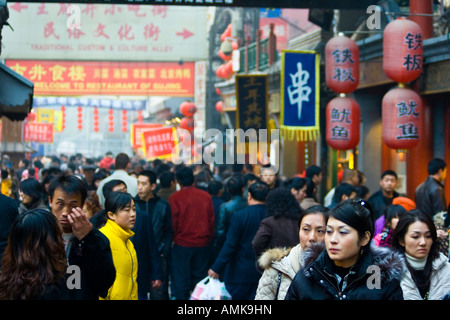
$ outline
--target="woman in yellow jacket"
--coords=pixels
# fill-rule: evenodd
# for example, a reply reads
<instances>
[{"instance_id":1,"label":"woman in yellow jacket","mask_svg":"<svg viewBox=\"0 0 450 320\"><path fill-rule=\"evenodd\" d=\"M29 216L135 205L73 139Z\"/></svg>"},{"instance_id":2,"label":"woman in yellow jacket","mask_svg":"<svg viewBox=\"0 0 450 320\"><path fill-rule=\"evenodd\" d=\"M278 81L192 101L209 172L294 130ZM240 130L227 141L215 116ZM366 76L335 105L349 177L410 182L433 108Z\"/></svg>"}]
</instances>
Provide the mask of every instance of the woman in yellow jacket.
<instances>
[{"instance_id":1,"label":"woman in yellow jacket","mask_svg":"<svg viewBox=\"0 0 450 320\"><path fill-rule=\"evenodd\" d=\"M134 226L136 218L136 213L134 201L130 194L121 192L112 192L105 201L105 213L108 217L106 224L100 230L109 240L114 264L116 269L116 277L115 281L109 290L105 300L138 300L137 281L136 283L138 266L136 252L130 238L135 234L131 230Z\"/></svg>"}]
</instances>

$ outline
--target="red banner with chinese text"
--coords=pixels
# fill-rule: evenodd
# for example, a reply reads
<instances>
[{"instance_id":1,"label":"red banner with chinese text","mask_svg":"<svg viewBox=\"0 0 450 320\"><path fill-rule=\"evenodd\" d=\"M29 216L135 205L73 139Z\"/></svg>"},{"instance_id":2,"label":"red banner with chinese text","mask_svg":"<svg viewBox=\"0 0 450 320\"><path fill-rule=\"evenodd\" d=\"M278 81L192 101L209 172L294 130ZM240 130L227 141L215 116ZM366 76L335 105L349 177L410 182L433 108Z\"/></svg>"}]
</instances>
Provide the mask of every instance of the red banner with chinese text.
<instances>
[{"instance_id":1,"label":"red banner with chinese text","mask_svg":"<svg viewBox=\"0 0 450 320\"><path fill-rule=\"evenodd\" d=\"M176 129L171 127L167 127L163 128L159 128L146 131L142 133L142 142L144 150L145 157L149 160L157 158L166 158L172 156L172 151L177 145L176 133Z\"/></svg>"},{"instance_id":2,"label":"red banner with chinese text","mask_svg":"<svg viewBox=\"0 0 450 320\"><path fill-rule=\"evenodd\" d=\"M143 123L141 124L132 124L131 127L130 133L131 144L133 148L142 148L142 141L141 137L143 132L158 128L163 126L161 124L151 123Z\"/></svg>"},{"instance_id":3,"label":"red banner with chinese text","mask_svg":"<svg viewBox=\"0 0 450 320\"><path fill-rule=\"evenodd\" d=\"M34 83L34 95L41 95L71 96L78 95L129 95L180 96L185 97L194 96L194 78L195 71L193 62L185 62L181 65L176 62L115 62L93 61L56 61L34 60L6 60L4 64Z\"/></svg>"},{"instance_id":4,"label":"red banner with chinese text","mask_svg":"<svg viewBox=\"0 0 450 320\"><path fill-rule=\"evenodd\" d=\"M23 140L27 142L31 141L45 143L53 143L53 124L49 123L30 122L23 124Z\"/></svg>"}]
</instances>

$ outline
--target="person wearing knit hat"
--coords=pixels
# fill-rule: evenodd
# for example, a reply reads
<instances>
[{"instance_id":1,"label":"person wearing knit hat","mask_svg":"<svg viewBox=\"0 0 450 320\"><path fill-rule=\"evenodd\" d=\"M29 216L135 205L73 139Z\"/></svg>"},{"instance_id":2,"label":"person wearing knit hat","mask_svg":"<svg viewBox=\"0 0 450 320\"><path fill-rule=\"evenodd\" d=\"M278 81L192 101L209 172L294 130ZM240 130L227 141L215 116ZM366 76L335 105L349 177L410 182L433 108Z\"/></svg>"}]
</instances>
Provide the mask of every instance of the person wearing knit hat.
<instances>
[{"instance_id":1,"label":"person wearing knit hat","mask_svg":"<svg viewBox=\"0 0 450 320\"><path fill-rule=\"evenodd\" d=\"M392 205L400 205L407 211L409 211L416 208L415 202L412 200L406 197L395 197L392 202ZM383 215L378 218L375 222L375 234L377 234L381 233L385 223L386 212L383 212Z\"/></svg>"}]
</instances>

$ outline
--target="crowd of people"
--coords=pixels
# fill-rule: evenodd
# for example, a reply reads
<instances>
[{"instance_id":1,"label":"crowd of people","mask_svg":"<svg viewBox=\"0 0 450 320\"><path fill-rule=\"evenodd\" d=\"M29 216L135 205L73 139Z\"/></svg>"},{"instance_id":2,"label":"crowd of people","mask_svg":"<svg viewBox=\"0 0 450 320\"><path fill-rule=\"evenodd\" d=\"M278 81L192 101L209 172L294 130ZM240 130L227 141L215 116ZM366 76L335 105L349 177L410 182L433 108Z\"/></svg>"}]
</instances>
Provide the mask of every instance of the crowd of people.
<instances>
[{"instance_id":1,"label":"crowd of people","mask_svg":"<svg viewBox=\"0 0 450 320\"><path fill-rule=\"evenodd\" d=\"M290 300L303 299L379 300L441 300L450 298L449 232L450 222L443 184L447 173L447 164L440 158L429 160L428 179L418 186L413 200L397 192L398 175L392 169L380 173L379 190L372 192L367 188L364 173L353 169L344 169L339 176L339 183L322 198L318 193L322 180L322 169L314 164L301 175L283 177L271 166L235 165L175 165L169 161L156 160L147 161L120 153L114 156L110 152L97 159L84 158L81 154L70 157L44 157L20 161L18 170L14 170L8 158L3 158L1 171L0 220L0 299L7 300L29 299L188 300L197 283L207 276L223 281L233 300Z\"/></svg>"}]
</instances>

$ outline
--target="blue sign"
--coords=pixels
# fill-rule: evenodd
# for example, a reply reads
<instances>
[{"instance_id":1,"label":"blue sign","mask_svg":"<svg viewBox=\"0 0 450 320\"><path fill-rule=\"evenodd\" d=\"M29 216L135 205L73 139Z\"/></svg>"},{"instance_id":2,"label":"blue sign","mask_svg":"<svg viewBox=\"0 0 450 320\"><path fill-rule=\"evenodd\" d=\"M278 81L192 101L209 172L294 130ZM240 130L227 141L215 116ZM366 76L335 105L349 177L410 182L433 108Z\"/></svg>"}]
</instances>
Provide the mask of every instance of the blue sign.
<instances>
[{"instance_id":1,"label":"blue sign","mask_svg":"<svg viewBox=\"0 0 450 320\"><path fill-rule=\"evenodd\" d=\"M282 51L281 84L281 133L286 136L291 140L296 135L298 140L302 141L311 140L315 140L319 131L319 96L320 92L319 69L319 59L316 51L304 51L300 52L292 51Z\"/></svg>"}]
</instances>

